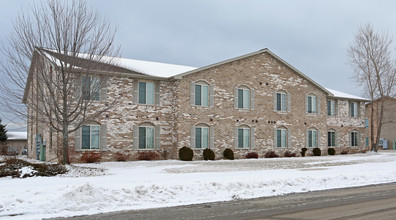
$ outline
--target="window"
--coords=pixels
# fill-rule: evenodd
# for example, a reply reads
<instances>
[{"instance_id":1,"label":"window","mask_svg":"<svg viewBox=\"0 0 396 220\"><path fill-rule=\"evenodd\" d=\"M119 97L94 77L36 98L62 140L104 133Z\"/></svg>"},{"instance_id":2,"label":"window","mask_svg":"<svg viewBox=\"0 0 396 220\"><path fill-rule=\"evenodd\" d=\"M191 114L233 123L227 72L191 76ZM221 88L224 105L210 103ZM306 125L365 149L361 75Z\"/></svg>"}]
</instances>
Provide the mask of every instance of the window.
<instances>
[{"instance_id":1,"label":"window","mask_svg":"<svg viewBox=\"0 0 396 220\"><path fill-rule=\"evenodd\" d=\"M365 146L368 147L369 147L369 137L366 137L365 142Z\"/></svg>"},{"instance_id":2,"label":"window","mask_svg":"<svg viewBox=\"0 0 396 220\"><path fill-rule=\"evenodd\" d=\"M351 138L351 146L358 146L358 132L356 131L352 131L350 136Z\"/></svg>"},{"instance_id":3,"label":"window","mask_svg":"<svg viewBox=\"0 0 396 220\"><path fill-rule=\"evenodd\" d=\"M138 136L139 140L138 141L139 145L139 149L153 149L154 147L154 126L150 126L148 125L146 126L139 126L138 130L139 134Z\"/></svg>"},{"instance_id":4,"label":"window","mask_svg":"<svg viewBox=\"0 0 396 220\"><path fill-rule=\"evenodd\" d=\"M139 86L138 91L139 92L138 99L138 103L141 104L150 104L150 105L154 104L154 99L155 93L154 88L155 90L154 82L139 82L138 85Z\"/></svg>"},{"instance_id":5,"label":"window","mask_svg":"<svg viewBox=\"0 0 396 220\"><path fill-rule=\"evenodd\" d=\"M335 104L335 100L328 100L327 103L327 115L330 116L335 116L335 108L336 110Z\"/></svg>"},{"instance_id":6,"label":"window","mask_svg":"<svg viewBox=\"0 0 396 220\"><path fill-rule=\"evenodd\" d=\"M317 139L317 130L315 129L312 129L308 130L308 147L315 147L319 146L317 144L318 137Z\"/></svg>"},{"instance_id":7,"label":"window","mask_svg":"<svg viewBox=\"0 0 396 220\"><path fill-rule=\"evenodd\" d=\"M353 117L358 117L358 103L356 102L350 102L350 116Z\"/></svg>"},{"instance_id":8,"label":"window","mask_svg":"<svg viewBox=\"0 0 396 220\"><path fill-rule=\"evenodd\" d=\"M202 123L192 126L191 127L191 131L190 136L191 140L190 141L190 146L191 148L200 149L213 148L214 146L214 127L203 123Z\"/></svg>"},{"instance_id":9,"label":"window","mask_svg":"<svg viewBox=\"0 0 396 220\"><path fill-rule=\"evenodd\" d=\"M307 112L310 113L317 113L317 100L316 96L311 94L310 96L309 94L307 100L308 104L307 102L308 107Z\"/></svg>"},{"instance_id":10,"label":"window","mask_svg":"<svg viewBox=\"0 0 396 220\"><path fill-rule=\"evenodd\" d=\"M250 148L250 129L246 127L241 127L243 128L238 128L238 148Z\"/></svg>"},{"instance_id":11,"label":"window","mask_svg":"<svg viewBox=\"0 0 396 220\"><path fill-rule=\"evenodd\" d=\"M83 76L82 79L82 95L84 100L94 100L99 101L100 83L100 77L94 76Z\"/></svg>"},{"instance_id":12,"label":"window","mask_svg":"<svg viewBox=\"0 0 396 220\"><path fill-rule=\"evenodd\" d=\"M368 128L369 126L369 121L366 117L365 122L365 128Z\"/></svg>"},{"instance_id":13,"label":"window","mask_svg":"<svg viewBox=\"0 0 396 220\"><path fill-rule=\"evenodd\" d=\"M336 141L336 132L334 130L330 130L329 132L328 130L328 134L327 138L328 142L328 147L332 147L336 146L335 139Z\"/></svg>"},{"instance_id":14,"label":"window","mask_svg":"<svg viewBox=\"0 0 396 220\"><path fill-rule=\"evenodd\" d=\"M209 105L208 101L209 93L209 86L205 84L195 84L195 105L200 106L207 106Z\"/></svg>"},{"instance_id":15,"label":"window","mask_svg":"<svg viewBox=\"0 0 396 220\"><path fill-rule=\"evenodd\" d=\"M208 148L209 144L209 128L207 127L195 127L195 148Z\"/></svg>"},{"instance_id":16,"label":"window","mask_svg":"<svg viewBox=\"0 0 396 220\"><path fill-rule=\"evenodd\" d=\"M249 109L250 107L250 90L246 88L239 88L238 91L238 108L245 109Z\"/></svg>"},{"instance_id":17,"label":"window","mask_svg":"<svg viewBox=\"0 0 396 220\"><path fill-rule=\"evenodd\" d=\"M82 137L81 139L82 143L81 148L84 149L99 149L99 144L100 126L98 125L83 125L81 129L82 134L81 132Z\"/></svg>"},{"instance_id":18,"label":"window","mask_svg":"<svg viewBox=\"0 0 396 220\"><path fill-rule=\"evenodd\" d=\"M276 111L287 111L287 94L284 92L277 92L276 95Z\"/></svg>"},{"instance_id":19,"label":"window","mask_svg":"<svg viewBox=\"0 0 396 220\"><path fill-rule=\"evenodd\" d=\"M289 146L287 144L287 130L283 128L279 128L281 129L277 129L276 136L277 134L277 142L276 146L279 147L285 147Z\"/></svg>"}]
</instances>

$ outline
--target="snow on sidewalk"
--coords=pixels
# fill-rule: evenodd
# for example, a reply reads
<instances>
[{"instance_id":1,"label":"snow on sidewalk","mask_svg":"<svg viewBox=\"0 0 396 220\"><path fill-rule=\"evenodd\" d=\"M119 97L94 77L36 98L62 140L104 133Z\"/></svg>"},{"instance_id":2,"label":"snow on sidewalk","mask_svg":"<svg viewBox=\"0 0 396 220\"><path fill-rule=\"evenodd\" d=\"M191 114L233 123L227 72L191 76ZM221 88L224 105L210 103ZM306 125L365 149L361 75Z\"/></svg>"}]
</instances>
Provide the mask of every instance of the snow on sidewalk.
<instances>
[{"instance_id":1,"label":"snow on sidewalk","mask_svg":"<svg viewBox=\"0 0 396 220\"><path fill-rule=\"evenodd\" d=\"M113 162L94 164L81 164L70 166L71 172L63 176L51 177L38 177L22 179L0 178L0 219L35 219L93 214L125 210L154 208L219 201L223 201L279 195L289 193L300 192L392 182L396 182L396 153L385 152L380 154L364 154L295 158L252 159L229 161L225 160L184 162L174 160L156 161Z\"/></svg>"}]
</instances>

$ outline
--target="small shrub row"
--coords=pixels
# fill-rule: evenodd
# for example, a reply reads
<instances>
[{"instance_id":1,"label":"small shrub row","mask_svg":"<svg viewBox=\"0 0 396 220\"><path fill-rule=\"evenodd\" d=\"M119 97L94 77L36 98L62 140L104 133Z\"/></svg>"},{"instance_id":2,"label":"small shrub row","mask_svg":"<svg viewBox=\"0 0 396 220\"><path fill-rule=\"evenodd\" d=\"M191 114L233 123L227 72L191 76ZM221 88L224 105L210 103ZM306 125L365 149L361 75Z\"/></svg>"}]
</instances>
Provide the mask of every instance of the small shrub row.
<instances>
[{"instance_id":1,"label":"small shrub row","mask_svg":"<svg viewBox=\"0 0 396 220\"><path fill-rule=\"evenodd\" d=\"M296 153L290 151L286 151L284 154L284 157L296 157Z\"/></svg>"},{"instance_id":2,"label":"small shrub row","mask_svg":"<svg viewBox=\"0 0 396 220\"><path fill-rule=\"evenodd\" d=\"M274 152L276 151L267 151L264 156L266 158L276 158L280 156Z\"/></svg>"},{"instance_id":3,"label":"small shrub row","mask_svg":"<svg viewBox=\"0 0 396 220\"><path fill-rule=\"evenodd\" d=\"M331 155L335 155L336 152L334 148L328 148L328 154Z\"/></svg>"},{"instance_id":4,"label":"small shrub row","mask_svg":"<svg viewBox=\"0 0 396 220\"><path fill-rule=\"evenodd\" d=\"M321 152L320 148L316 147L313 149L313 152L314 156L321 156Z\"/></svg>"},{"instance_id":5,"label":"small shrub row","mask_svg":"<svg viewBox=\"0 0 396 220\"><path fill-rule=\"evenodd\" d=\"M306 152L308 149L304 147L304 148L301 149L301 153L300 151L302 157L305 157Z\"/></svg>"},{"instance_id":6,"label":"small shrub row","mask_svg":"<svg viewBox=\"0 0 396 220\"><path fill-rule=\"evenodd\" d=\"M159 160L160 156L159 153L158 153L154 151L140 151L142 152L138 152L138 160Z\"/></svg>"},{"instance_id":7,"label":"small shrub row","mask_svg":"<svg viewBox=\"0 0 396 220\"><path fill-rule=\"evenodd\" d=\"M118 152L114 154L114 158L115 160L120 162L124 162L129 160L129 155L128 155L124 153L122 153Z\"/></svg>"},{"instance_id":8,"label":"small shrub row","mask_svg":"<svg viewBox=\"0 0 396 220\"><path fill-rule=\"evenodd\" d=\"M80 160L86 163L96 163L101 161L102 157L101 153L99 152L94 152L88 151L90 152L83 152L80 159L82 159Z\"/></svg>"},{"instance_id":9,"label":"small shrub row","mask_svg":"<svg viewBox=\"0 0 396 220\"><path fill-rule=\"evenodd\" d=\"M223 153L223 156L225 159L234 160L234 155L233 151L229 148L226 148Z\"/></svg>"},{"instance_id":10,"label":"small shrub row","mask_svg":"<svg viewBox=\"0 0 396 220\"><path fill-rule=\"evenodd\" d=\"M203 156L204 160L215 160L215 154L213 150L208 148L203 151Z\"/></svg>"},{"instance_id":11,"label":"small shrub row","mask_svg":"<svg viewBox=\"0 0 396 220\"><path fill-rule=\"evenodd\" d=\"M349 150L347 149L345 149L340 152L342 155L348 154Z\"/></svg>"},{"instance_id":12,"label":"small shrub row","mask_svg":"<svg viewBox=\"0 0 396 220\"><path fill-rule=\"evenodd\" d=\"M259 154L255 152L250 152L246 154L246 158L249 159L253 158L256 159L260 156L257 155Z\"/></svg>"}]
</instances>

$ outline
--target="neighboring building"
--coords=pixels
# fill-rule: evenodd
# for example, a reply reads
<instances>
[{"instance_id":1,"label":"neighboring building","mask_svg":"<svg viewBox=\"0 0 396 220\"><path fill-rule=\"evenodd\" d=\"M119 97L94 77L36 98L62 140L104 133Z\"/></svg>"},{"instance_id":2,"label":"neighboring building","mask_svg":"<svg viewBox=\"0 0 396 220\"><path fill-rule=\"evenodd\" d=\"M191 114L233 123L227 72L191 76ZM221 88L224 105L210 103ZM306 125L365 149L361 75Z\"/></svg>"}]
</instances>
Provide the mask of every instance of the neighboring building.
<instances>
[{"instance_id":1,"label":"neighboring building","mask_svg":"<svg viewBox=\"0 0 396 220\"><path fill-rule=\"evenodd\" d=\"M12 155L16 154L18 155L22 155L23 152L27 152L27 132L7 132L8 139L7 140L7 150L8 154Z\"/></svg>"},{"instance_id":2,"label":"neighboring building","mask_svg":"<svg viewBox=\"0 0 396 220\"><path fill-rule=\"evenodd\" d=\"M92 71L92 77L108 74L106 87L102 89L97 102L98 106L117 100L117 106L104 114L95 121L85 125L75 133L70 134L70 143L73 147L70 153L73 162L79 162L82 151L100 151L104 160L113 160L116 153L127 154L134 160L140 151L157 151L164 158L177 158L178 150L184 146L191 147L194 151L196 159L202 158L202 148L213 148L217 158L221 157L225 148L232 148L237 158L243 158L247 152L255 151L261 156L270 149L280 154L287 150L298 152L305 147L309 148L320 147L326 155L328 147L334 147L338 153L342 150L347 150L351 153L366 149L365 139L368 135L365 125L365 106L366 99L324 88L267 49L258 51L200 68L126 59L118 59L119 69L111 71ZM47 160L55 157L59 135L52 133L48 127L33 120L28 120L28 142L31 158L35 155L34 145L37 134L47 143ZM55 67L60 60L78 64L83 68L84 59L72 58L41 49L35 52L32 65L39 60ZM32 86L35 72L31 70L25 92L24 103L35 101ZM28 114L35 115L30 108Z\"/></svg>"},{"instance_id":3,"label":"neighboring building","mask_svg":"<svg viewBox=\"0 0 396 220\"><path fill-rule=\"evenodd\" d=\"M379 149L391 149L396 150L396 99L391 97L386 97L384 100L383 124L381 128L381 132L379 144ZM374 115L376 115L380 109L381 104L379 100L374 100ZM371 122L371 103L366 104L366 111L368 119L368 122ZM374 138L378 137L377 136L377 132L378 124L376 117L374 117ZM370 134L371 130L368 129ZM370 141L370 145L372 140L367 140Z\"/></svg>"}]
</instances>

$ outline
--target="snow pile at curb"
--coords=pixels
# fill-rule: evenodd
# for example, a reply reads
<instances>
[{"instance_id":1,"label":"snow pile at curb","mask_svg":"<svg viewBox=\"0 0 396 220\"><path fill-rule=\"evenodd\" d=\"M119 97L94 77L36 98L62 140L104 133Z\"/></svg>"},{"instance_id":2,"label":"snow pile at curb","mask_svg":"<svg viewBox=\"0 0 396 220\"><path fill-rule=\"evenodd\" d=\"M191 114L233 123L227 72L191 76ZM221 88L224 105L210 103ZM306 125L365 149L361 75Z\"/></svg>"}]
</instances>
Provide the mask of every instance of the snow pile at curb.
<instances>
[{"instance_id":1,"label":"snow pile at curb","mask_svg":"<svg viewBox=\"0 0 396 220\"><path fill-rule=\"evenodd\" d=\"M68 177L36 177L28 179L16 179L4 178L0 179L0 219L35 219L92 214L115 211L152 208L220 201L225 201L278 195L296 192L300 192L392 182L396 182L396 170L389 167L396 167L396 154L382 154L378 155L355 155L328 157L286 158L232 161L215 161L211 162L203 161L188 163L175 161L111 163L94 164L81 166L92 166L96 169L106 169L107 175L98 176ZM290 164L294 168L284 169L273 169L279 163ZM217 167L218 172L204 172L210 167ZM244 167L239 171L239 166Z\"/></svg>"}]
</instances>

